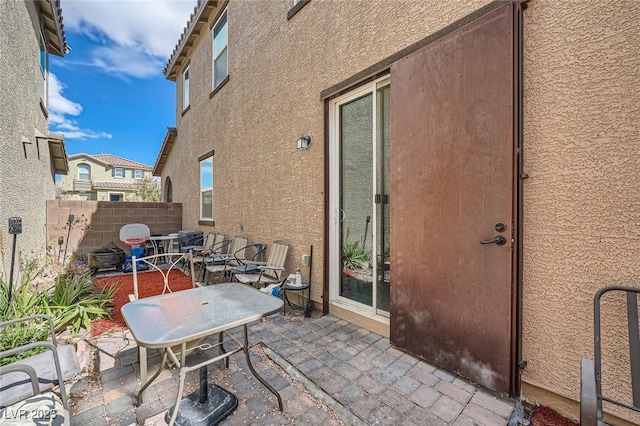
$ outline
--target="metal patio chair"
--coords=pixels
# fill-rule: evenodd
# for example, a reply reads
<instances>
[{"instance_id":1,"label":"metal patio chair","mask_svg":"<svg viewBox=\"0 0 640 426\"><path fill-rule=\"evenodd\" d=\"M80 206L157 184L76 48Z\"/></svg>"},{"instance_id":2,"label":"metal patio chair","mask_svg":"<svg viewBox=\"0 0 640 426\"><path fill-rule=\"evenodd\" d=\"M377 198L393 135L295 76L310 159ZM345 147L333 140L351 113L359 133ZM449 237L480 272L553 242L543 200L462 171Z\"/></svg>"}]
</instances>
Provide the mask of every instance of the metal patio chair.
<instances>
[{"instance_id":1,"label":"metal patio chair","mask_svg":"<svg viewBox=\"0 0 640 426\"><path fill-rule=\"evenodd\" d=\"M0 424L45 424L69 424L70 419L68 403L64 381L73 378L80 370L74 345L59 345L56 339L54 325L50 316L39 314L0 323L0 329L4 333L9 333L12 327L41 327L49 332L48 340L24 344L4 351L0 351L0 359L28 352L33 353L34 349L44 348L43 352L31 355L0 367L0 408ZM57 387L57 393L52 392ZM21 413L18 418L16 413Z\"/></svg>"},{"instance_id":2,"label":"metal patio chair","mask_svg":"<svg viewBox=\"0 0 640 426\"><path fill-rule=\"evenodd\" d=\"M206 272L202 282L206 282L206 273L222 273L226 275L227 270L231 268L234 264L231 260L234 259L234 255L238 257L244 258L245 254L244 250L247 246L248 240L246 236L239 235L234 237L230 244L228 245L229 251L225 254L213 254L208 256L204 259L204 263Z\"/></svg>"},{"instance_id":3,"label":"metal patio chair","mask_svg":"<svg viewBox=\"0 0 640 426\"><path fill-rule=\"evenodd\" d=\"M582 426L596 426L613 424L604 419L603 401L633 412L640 413L640 337L638 309L638 296L640 288L617 286L611 286L600 289L595 295L594 300L594 359L581 358L581 383L580 420ZM632 393L628 401L623 401L604 395L602 389L602 352L601 343L602 339L601 328L601 299L607 292L613 296L617 295L625 297L627 324L627 334L620 330L614 330L616 336L625 336L629 350L629 374Z\"/></svg>"},{"instance_id":4,"label":"metal patio chair","mask_svg":"<svg viewBox=\"0 0 640 426\"><path fill-rule=\"evenodd\" d=\"M237 271L241 273L232 273L231 280L235 279L240 282L253 285L258 284L264 286L270 284L279 283L283 281L286 259L289 247L288 242L281 240L276 240L271 245L268 258L266 262L255 262L257 267L255 273L244 273Z\"/></svg>"}]
</instances>

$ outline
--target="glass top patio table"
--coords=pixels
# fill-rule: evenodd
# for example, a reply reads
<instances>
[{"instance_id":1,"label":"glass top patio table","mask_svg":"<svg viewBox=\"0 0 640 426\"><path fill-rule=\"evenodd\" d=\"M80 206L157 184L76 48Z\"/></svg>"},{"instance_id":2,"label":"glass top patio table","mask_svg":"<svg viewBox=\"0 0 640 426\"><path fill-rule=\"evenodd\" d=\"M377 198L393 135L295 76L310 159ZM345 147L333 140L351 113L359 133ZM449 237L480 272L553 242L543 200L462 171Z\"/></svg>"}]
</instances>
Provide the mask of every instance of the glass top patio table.
<instances>
[{"instance_id":1,"label":"glass top patio table","mask_svg":"<svg viewBox=\"0 0 640 426\"><path fill-rule=\"evenodd\" d=\"M125 304L121 311L126 323L139 345L149 348L164 348L205 337L249 323L279 311L283 306L282 300L241 283L224 283L190 289L141 299Z\"/></svg>"},{"instance_id":2,"label":"glass top patio table","mask_svg":"<svg viewBox=\"0 0 640 426\"><path fill-rule=\"evenodd\" d=\"M200 287L136 300L123 305L121 311L126 323L138 344L146 351L140 354L141 389L138 394L138 406L142 401L143 392L158 376L167 360L167 354L172 352L171 348L181 344L181 360L177 361L180 369L178 390L169 425L173 425L178 415L187 372L200 369L205 382L201 383L201 390L206 387L206 366L211 363L228 357L241 349L244 353L247 365L254 376L276 396L279 410L283 410L282 399L278 392L261 377L252 365L248 349L248 324L281 310L284 302L278 298L241 283L223 283L204 287ZM219 334L221 355L192 366L186 366L185 361L188 343L215 334ZM239 326L243 327L243 345L235 350L227 353L222 346L223 332ZM147 381L146 348L157 348L164 352L163 361L154 376Z\"/></svg>"}]
</instances>

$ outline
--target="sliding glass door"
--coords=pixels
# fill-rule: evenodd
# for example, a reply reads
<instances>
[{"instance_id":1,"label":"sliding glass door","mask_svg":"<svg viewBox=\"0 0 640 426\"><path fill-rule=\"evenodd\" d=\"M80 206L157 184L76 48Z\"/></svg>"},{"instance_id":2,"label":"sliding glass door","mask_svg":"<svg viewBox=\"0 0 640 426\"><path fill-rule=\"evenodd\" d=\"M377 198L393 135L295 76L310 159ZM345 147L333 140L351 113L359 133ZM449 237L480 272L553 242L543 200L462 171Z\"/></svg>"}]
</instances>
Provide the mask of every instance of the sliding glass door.
<instances>
[{"instance_id":1,"label":"sliding glass door","mask_svg":"<svg viewBox=\"0 0 640 426\"><path fill-rule=\"evenodd\" d=\"M332 102L330 115L332 134L330 152L331 189L330 200L334 220L331 232L332 251L341 255L332 257L332 283L331 298L335 303L376 316L388 317L390 276L389 271L390 244L389 219L390 182L389 177L389 79L385 78L359 88Z\"/></svg>"}]
</instances>

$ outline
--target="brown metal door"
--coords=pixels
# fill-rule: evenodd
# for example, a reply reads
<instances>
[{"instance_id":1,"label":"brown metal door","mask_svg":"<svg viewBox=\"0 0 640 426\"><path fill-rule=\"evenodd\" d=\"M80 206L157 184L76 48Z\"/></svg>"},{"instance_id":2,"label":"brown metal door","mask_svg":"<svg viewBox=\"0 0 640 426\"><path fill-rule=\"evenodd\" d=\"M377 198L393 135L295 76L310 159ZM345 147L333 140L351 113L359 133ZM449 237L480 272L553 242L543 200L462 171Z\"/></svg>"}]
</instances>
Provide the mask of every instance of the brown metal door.
<instances>
[{"instance_id":1,"label":"brown metal door","mask_svg":"<svg viewBox=\"0 0 640 426\"><path fill-rule=\"evenodd\" d=\"M394 344L435 364L499 392L513 393L514 358L511 347L514 340L512 257L515 235L513 214L514 192L514 31L512 5L506 4L398 61L391 68L392 223L391 306L391 338ZM480 242L504 237L504 245Z\"/></svg>"}]
</instances>

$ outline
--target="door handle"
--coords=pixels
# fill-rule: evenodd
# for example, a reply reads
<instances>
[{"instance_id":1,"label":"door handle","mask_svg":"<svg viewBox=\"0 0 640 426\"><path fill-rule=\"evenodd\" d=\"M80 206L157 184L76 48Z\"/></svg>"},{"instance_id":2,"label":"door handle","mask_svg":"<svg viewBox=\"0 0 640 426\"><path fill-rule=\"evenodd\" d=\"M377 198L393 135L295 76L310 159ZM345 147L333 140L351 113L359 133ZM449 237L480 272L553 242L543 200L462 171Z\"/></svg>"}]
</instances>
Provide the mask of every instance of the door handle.
<instances>
[{"instance_id":1,"label":"door handle","mask_svg":"<svg viewBox=\"0 0 640 426\"><path fill-rule=\"evenodd\" d=\"M490 240L481 240L481 244L492 244L503 245L507 242L506 241L505 237L501 236L496 236L496 237Z\"/></svg>"}]
</instances>

